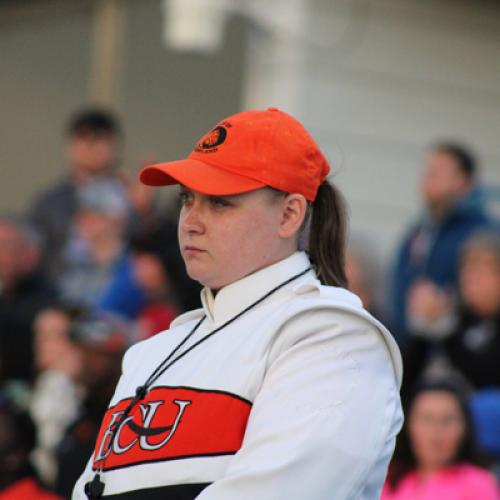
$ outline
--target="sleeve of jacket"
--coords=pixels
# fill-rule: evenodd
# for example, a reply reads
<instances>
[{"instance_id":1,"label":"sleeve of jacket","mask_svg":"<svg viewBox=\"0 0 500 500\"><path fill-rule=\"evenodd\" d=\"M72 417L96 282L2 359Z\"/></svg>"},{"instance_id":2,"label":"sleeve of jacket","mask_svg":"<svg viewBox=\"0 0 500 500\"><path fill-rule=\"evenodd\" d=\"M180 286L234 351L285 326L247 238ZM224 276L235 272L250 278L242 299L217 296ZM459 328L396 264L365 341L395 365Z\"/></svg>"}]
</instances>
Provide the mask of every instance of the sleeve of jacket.
<instances>
[{"instance_id":1,"label":"sleeve of jacket","mask_svg":"<svg viewBox=\"0 0 500 500\"><path fill-rule=\"evenodd\" d=\"M242 446L231 462L224 477L214 482L198 496L198 500L305 500L330 500L379 498L387 467L402 420L398 390L390 357L383 340L376 328L363 319L346 313L329 310L318 310L294 319L283 328L270 355L270 364L260 391L254 401Z\"/></svg>"}]
</instances>

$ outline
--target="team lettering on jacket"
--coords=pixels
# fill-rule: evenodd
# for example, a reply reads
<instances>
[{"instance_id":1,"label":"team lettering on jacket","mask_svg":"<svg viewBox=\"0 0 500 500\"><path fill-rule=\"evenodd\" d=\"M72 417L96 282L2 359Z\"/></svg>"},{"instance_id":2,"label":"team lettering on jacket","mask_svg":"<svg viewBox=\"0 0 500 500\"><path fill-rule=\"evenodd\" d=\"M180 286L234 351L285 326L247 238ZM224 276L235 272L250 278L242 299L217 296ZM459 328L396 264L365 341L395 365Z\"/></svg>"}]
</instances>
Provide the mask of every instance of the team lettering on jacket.
<instances>
[{"instance_id":1,"label":"team lettering on jacket","mask_svg":"<svg viewBox=\"0 0 500 500\"><path fill-rule=\"evenodd\" d=\"M157 387L152 389L142 401L134 406L130 413L119 425L115 437L111 443L111 437L115 427L120 421L130 399L124 399L107 410L97 440L93 460L93 469L109 470L149 462L187 458L199 456L208 456L234 454L241 446L251 406L250 402L236 395L220 391L213 391L182 387Z\"/></svg>"}]
</instances>

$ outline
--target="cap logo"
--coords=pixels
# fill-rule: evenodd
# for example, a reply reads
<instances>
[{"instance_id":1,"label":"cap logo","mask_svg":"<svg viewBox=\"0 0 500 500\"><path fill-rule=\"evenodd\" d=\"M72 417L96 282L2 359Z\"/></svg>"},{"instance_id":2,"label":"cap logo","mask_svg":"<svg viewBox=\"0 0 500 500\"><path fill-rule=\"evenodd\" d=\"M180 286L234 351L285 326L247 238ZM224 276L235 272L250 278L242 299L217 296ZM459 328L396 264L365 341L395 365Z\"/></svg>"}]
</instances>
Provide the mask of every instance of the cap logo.
<instances>
[{"instance_id":1,"label":"cap logo","mask_svg":"<svg viewBox=\"0 0 500 500\"><path fill-rule=\"evenodd\" d=\"M213 130L209 132L199 141L195 147L195 152L206 153L216 152L219 146L225 142L227 134L227 130L222 126L216 126Z\"/></svg>"}]
</instances>

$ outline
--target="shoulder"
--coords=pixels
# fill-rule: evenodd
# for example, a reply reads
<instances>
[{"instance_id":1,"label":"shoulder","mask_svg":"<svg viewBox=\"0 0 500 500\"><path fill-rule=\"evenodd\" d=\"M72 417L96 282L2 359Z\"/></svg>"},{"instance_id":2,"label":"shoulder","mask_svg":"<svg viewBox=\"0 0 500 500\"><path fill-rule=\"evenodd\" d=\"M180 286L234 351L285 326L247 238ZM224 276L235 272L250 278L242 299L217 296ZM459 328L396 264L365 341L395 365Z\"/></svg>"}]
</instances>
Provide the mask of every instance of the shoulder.
<instances>
[{"instance_id":1,"label":"shoulder","mask_svg":"<svg viewBox=\"0 0 500 500\"><path fill-rule=\"evenodd\" d=\"M404 475L393 488L386 479L385 481L380 499L383 500L394 500L404 498L409 499L417 496L417 490L420 489L420 482L417 477L415 470L411 470Z\"/></svg>"},{"instance_id":2,"label":"shoulder","mask_svg":"<svg viewBox=\"0 0 500 500\"><path fill-rule=\"evenodd\" d=\"M479 467L469 463L461 463L450 467L439 474L438 478L441 485L445 488L452 488L456 491L460 491L464 498L481 498L481 500L500 500L500 492L495 476L485 469Z\"/></svg>"},{"instance_id":3,"label":"shoulder","mask_svg":"<svg viewBox=\"0 0 500 500\"><path fill-rule=\"evenodd\" d=\"M483 206L471 204L466 202L458 205L455 210L452 211L447 219L443 223L443 225L458 232L463 231L468 231L491 225L492 222Z\"/></svg>"},{"instance_id":4,"label":"shoulder","mask_svg":"<svg viewBox=\"0 0 500 500\"><path fill-rule=\"evenodd\" d=\"M73 195L75 191L75 188L66 177L57 180L53 183L47 186L40 191L36 199L36 203L40 205L49 204L55 202L61 198Z\"/></svg>"},{"instance_id":5,"label":"shoulder","mask_svg":"<svg viewBox=\"0 0 500 500\"><path fill-rule=\"evenodd\" d=\"M350 349L361 351L368 348L370 355L378 355L386 360L389 356L398 385L400 385L402 376L402 363L399 348L389 331L363 308L361 301L357 296L343 288L320 285L319 280L304 280L292 288L293 298L284 309L282 323L277 341L280 351L304 341L319 340L337 346L345 340Z\"/></svg>"},{"instance_id":6,"label":"shoulder","mask_svg":"<svg viewBox=\"0 0 500 500\"><path fill-rule=\"evenodd\" d=\"M293 289L293 295L288 303L284 305L282 312L282 325L288 330L298 329L306 335L305 325L310 330L321 330L328 329L331 334L341 334L343 330L357 327L363 329L373 327L372 319L368 312L364 310L361 301L357 296L342 288L331 287L309 282L300 284Z\"/></svg>"},{"instance_id":7,"label":"shoulder","mask_svg":"<svg viewBox=\"0 0 500 500\"><path fill-rule=\"evenodd\" d=\"M279 311L280 320L283 325L292 326L306 318L306 323L317 328L319 323L326 322L325 326L337 324L341 325L343 321L359 321L363 319L371 318L368 312L364 310L360 299L354 294L343 288L322 285L316 277L307 276L287 290L288 298L283 304Z\"/></svg>"},{"instance_id":8,"label":"shoulder","mask_svg":"<svg viewBox=\"0 0 500 500\"><path fill-rule=\"evenodd\" d=\"M193 322L198 321L204 316L204 312L202 308L191 310L179 315L173 320L171 324L170 329L189 323Z\"/></svg>"},{"instance_id":9,"label":"shoulder","mask_svg":"<svg viewBox=\"0 0 500 500\"><path fill-rule=\"evenodd\" d=\"M461 464L456 467L456 473L464 487L472 489L478 493L481 492L485 493L490 491L493 492L499 492L497 483L494 475L487 470L471 464ZM482 498L492 498L486 496Z\"/></svg>"}]
</instances>

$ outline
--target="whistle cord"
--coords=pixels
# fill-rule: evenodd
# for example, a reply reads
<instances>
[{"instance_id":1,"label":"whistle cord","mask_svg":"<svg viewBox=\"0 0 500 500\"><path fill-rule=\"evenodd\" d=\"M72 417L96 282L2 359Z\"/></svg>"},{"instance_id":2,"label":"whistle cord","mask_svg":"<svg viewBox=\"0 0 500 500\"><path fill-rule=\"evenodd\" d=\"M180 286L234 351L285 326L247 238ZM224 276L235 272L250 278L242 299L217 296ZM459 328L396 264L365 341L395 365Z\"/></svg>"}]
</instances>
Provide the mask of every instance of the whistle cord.
<instances>
[{"instance_id":1,"label":"whistle cord","mask_svg":"<svg viewBox=\"0 0 500 500\"><path fill-rule=\"evenodd\" d=\"M192 337L206 317L205 315L201 318L189 333L155 369L146 380L144 384L137 387L135 395L131 400L119 419L113 426L108 444L103 455L104 457L99 467L92 480L85 484L84 490L89 500L96 500L102 498L105 484L101 479L107 455L114 443L115 438L120 427L121 427L135 405L146 396L149 389L169 368L201 344L225 328L280 289L310 271L313 267L310 267L281 283L224 323L203 337L173 359L172 358L187 341Z\"/></svg>"}]
</instances>

